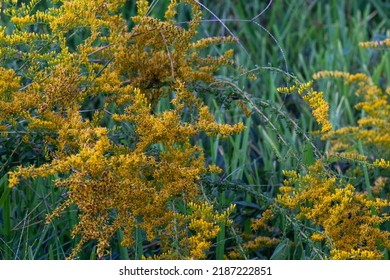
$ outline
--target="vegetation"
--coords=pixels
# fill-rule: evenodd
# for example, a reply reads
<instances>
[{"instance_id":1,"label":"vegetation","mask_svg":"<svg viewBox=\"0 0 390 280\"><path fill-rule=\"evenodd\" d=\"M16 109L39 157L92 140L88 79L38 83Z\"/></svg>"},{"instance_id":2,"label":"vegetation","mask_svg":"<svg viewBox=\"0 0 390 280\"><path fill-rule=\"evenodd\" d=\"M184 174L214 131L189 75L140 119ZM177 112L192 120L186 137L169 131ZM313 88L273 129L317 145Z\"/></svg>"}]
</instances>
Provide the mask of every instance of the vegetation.
<instances>
[{"instance_id":1,"label":"vegetation","mask_svg":"<svg viewBox=\"0 0 390 280\"><path fill-rule=\"evenodd\" d=\"M390 110L389 15L390 7L385 1L258 1L248 4L243 1L177 1L73 0L65 1L34 0L30 1L3 1L1 6L0 53L0 154L0 256L4 259L308 259L388 259L389 242Z\"/></svg>"}]
</instances>

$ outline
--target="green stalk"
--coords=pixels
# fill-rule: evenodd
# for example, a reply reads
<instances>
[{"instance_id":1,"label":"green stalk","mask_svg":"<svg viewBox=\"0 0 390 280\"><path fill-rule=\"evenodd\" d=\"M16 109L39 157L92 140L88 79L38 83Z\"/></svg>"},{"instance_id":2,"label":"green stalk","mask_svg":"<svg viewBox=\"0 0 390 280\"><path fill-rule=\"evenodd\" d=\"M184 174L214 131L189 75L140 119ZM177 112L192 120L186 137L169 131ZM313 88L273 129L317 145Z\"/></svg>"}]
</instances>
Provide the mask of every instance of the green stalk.
<instances>
[{"instance_id":1,"label":"green stalk","mask_svg":"<svg viewBox=\"0 0 390 280\"><path fill-rule=\"evenodd\" d=\"M226 238L225 236L226 232L225 223L220 221L219 226L220 229L217 236L216 245L216 260L222 260L224 259L225 243ZM226 196L225 192L222 192L221 195L220 200L221 198L221 204L223 208L225 207L226 203Z\"/></svg>"},{"instance_id":2,"label":"green stalk","mask_svg":"<svg viewBox=\"0 0 390 280\"><path fill-rule=\"evenodd\" d=\"M0 242L5 243L5 244L1 246L4 248L4 256L5 260L11 260L12 258L12 252L10 247L11 237L12 239L11 224L11 211L9 195L11 190L8 186L7 182L8 180L7 175L6 175L1 178L0 183L0 189L2 189L3 193L0 199L0 206L3 210L3 226L1 231L0 229L0 233L4 236L4 240L0 240Z\"/></svg>"},{"instance_id":3,"label":"green stalk","mask_svg":"<svg viewBox=\"0 0 390 280\"><path fill-rule=\"evenodd\" d=\"M371 190L371 186L369 178L368 169L366 165L363 165L363 170L365 182L365 187L368 195L371 200L375 199L374 198ZM358 140L358 149L360 154L363 155L364 155L363 147L362 144L361 140Z\"/></svg>"},{"instance_id":4,"label":"green stalk","mask_svg":"<svg viewBox=\"0 0 390 280\"><path fill-rule=\"evenodd\" d=\"M118 237L118 239L119 245L118 243L120 254L120 259L123 260L129 260L128 249L126 246L122 246L121 244L124 238L124 236L123 231L119 229L117 233Z\"/></svg>"},{"instance_id":5,"label":"green stalk","mask_svg":"<svg viewBox=\"0 0 390 280\"><path fill-rule=\"evenodd\" d=\"M141 228L137 227L135 227L136 245L136 250L135 259L137 260L141 260L143 256L143 241L142 232Z\"/></svg>"}]
</instances>

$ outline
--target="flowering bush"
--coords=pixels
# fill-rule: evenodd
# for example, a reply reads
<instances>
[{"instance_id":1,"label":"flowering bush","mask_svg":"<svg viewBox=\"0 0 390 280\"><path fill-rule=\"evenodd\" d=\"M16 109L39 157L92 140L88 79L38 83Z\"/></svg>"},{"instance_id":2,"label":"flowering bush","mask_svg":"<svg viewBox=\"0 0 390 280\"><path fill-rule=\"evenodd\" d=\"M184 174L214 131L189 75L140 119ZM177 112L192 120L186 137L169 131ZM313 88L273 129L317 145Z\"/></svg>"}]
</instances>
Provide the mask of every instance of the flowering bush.
<instances>
[{"instance_id":1,"label":"flowering bush","mask_svg":"<svg viewBox=\"0 0 390 280\"><path fill-rule=\"evenodd\" d=\"M198 201L199 191L198 182L202 174L220 171L216 166L206 166L202 150L191 142L191 137L202 132L207 134L227 136L244 130L243 123L231 125L217 123L202 100L196 95L196 88L215 80L213 74L220 66L230 64L231 50L218 57L202 57L199 52L210 45L235 41L229 37L208 38L195 40L201 12L196 1L170 1L163 21L149 16L150 7L147 0L137 0L138 14L128 23L121 16L121 10L126 1L91 1L75 0L62 3L53 2L53 6L45 12L33 9L38 0L17 6L8 1L7 12L16 28L0 30L0 52L3 57L1 68L0 117L3 133L15 131L23 123L24 141L28 143L30 135L37 135L46 156L46 163L21 166L9 173L9 187L16 186L24 179L56 175L56 186L66 189L68 197L48 218L48 223L69 206L76 205L79 211L79 220L71 235L82 237L69 257L74 259L88 240L97 240L97 253L100 258L109 253L110 239L119 229L124 232L121 246L133 246L135 229L144 231L149 241L159 240L160 252L181 258L204 258L221 224L227 222L230 211L219 214L208 205ZM179 3L190 6L193 18L186 29L175 24L175 15ZM155 109L161 97L169 97L171 110L158 113ZM191 213L177 211L178 204L189 204L196 210ZM176 226L176 240L185 247L170 247L171 235ZM71 38L81 33L82 41L72 49L69 45ZM89 104L98 98L99 104L89 110ZM94 111L91 117L85 115L88 110Z\"/></svg>"}]
</instances>

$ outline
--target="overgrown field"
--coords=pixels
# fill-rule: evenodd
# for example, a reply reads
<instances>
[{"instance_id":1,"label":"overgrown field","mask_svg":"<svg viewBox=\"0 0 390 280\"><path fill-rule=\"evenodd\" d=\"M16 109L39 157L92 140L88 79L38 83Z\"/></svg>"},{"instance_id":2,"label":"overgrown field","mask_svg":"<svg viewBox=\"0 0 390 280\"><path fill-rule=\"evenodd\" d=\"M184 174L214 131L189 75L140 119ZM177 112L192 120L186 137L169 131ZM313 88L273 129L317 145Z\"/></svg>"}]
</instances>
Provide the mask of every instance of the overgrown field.
<instances>
[{"instance_id":1,"label":"overgrown field","mask_svg":"<svg viewBox=\"0 0 390 280\"><path fill-rule=\"evenodd\" d=\"M0 259L389 259L390 239L390 2L383 0L360 1L356 0L335 1L299 0L295 1L181 0L54 0L8 1L0 2Z\"/></svg>"}]
</instances>

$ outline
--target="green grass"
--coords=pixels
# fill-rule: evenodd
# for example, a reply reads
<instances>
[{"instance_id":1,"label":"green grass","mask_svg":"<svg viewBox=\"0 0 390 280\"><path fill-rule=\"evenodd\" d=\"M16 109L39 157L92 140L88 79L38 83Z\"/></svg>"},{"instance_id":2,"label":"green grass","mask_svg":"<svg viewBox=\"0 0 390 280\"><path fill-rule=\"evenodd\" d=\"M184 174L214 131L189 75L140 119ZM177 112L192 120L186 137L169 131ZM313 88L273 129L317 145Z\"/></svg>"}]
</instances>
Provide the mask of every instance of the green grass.
<instances>
[{"instance_id":1,"label":"green grass","mask_svg":"<svg viewBox=\"0 0 390 280\"><path fill-rule=\"evenodd\" d=\"M308 81L315 72L322 70L341 70L353 73L360 71L372 75L374 81L388 86L390 79L389 53L380 55L375 51L358 48L358 42L389 37L389 18L390 4L385 0L358 1L354 0L338 1L276 1L254 22L250 21L264 9L268 1L215 0L202 2L226 24L226 28L205 10L206 20L201 25L200 36L227 35L231 32L239 39L243 47L235 46L236 51L235 60L258 77L256 81L250 81L231 69L224 69L220 75L237 84L243 95L247 96L254 113L248 118L234 104L227 110L216 98L208 97L207 101L217 120L228 123L243 121L248 129L241 134L226 139L201 137L196 140L204 149L208 162L224 167L223 175L211 177L213 184L205 186L209 199L216 202L216 207L223 208L232 203L236 203L235 228L222 228L215 242L215 250L211 258L222 259L227 248L242 241L235 230L250 234L250 219L258 217L271 201L283 179L282 169L296 169L312 162L328 148L327 144L309 135L316 125L307 106L295 96L286 97L277 93L276 88L291 83L290 74L302 81ZM4 172L13 168L20 163L13 154L11 163L7 159L9 152L1 155L1 163L6 167L0 180L0 259L64 259L76 243L70 236L72 228L77 222L77 209L70 209L49 225L45 225L45 216L63 201L64 192L55 187L53 178L30 180L13 189L7 188L7 177ZM299 221L287 216L279 223L281 243L275 248L247 257L254 258L289 259L316 259L321 258L319 245L309 241ZM359 113L352 107L359 101L350 89L341 83L336 86L331 82L320 82L315 86L325 92L325 98L331 106L331 121L335 128L355 123ZM124 235L119 230L113 242L111 259L128 259L130 255L139 260L144 252L144 236L138 229L135 234L137 238L135 250L118 246ZM88 243L79 258L86 259L96 259L94 243ZM135 7L128 1L125 15L130 16ZM283 232L288 223L297 225L292 232ZM6 26L8 18L1 14L1 24ZM161 102L158 110L165 110L169 104ZM162 1L156 1L155 14L163 9L158 8ZM368 176L365 171L365 184L369 185ZM45 9L45 1L41 1L40 8ZM219 49L212 49L210 53L216 53ZM184 16L178 20L187 20Z\"/></svg>"}]
</instances>

